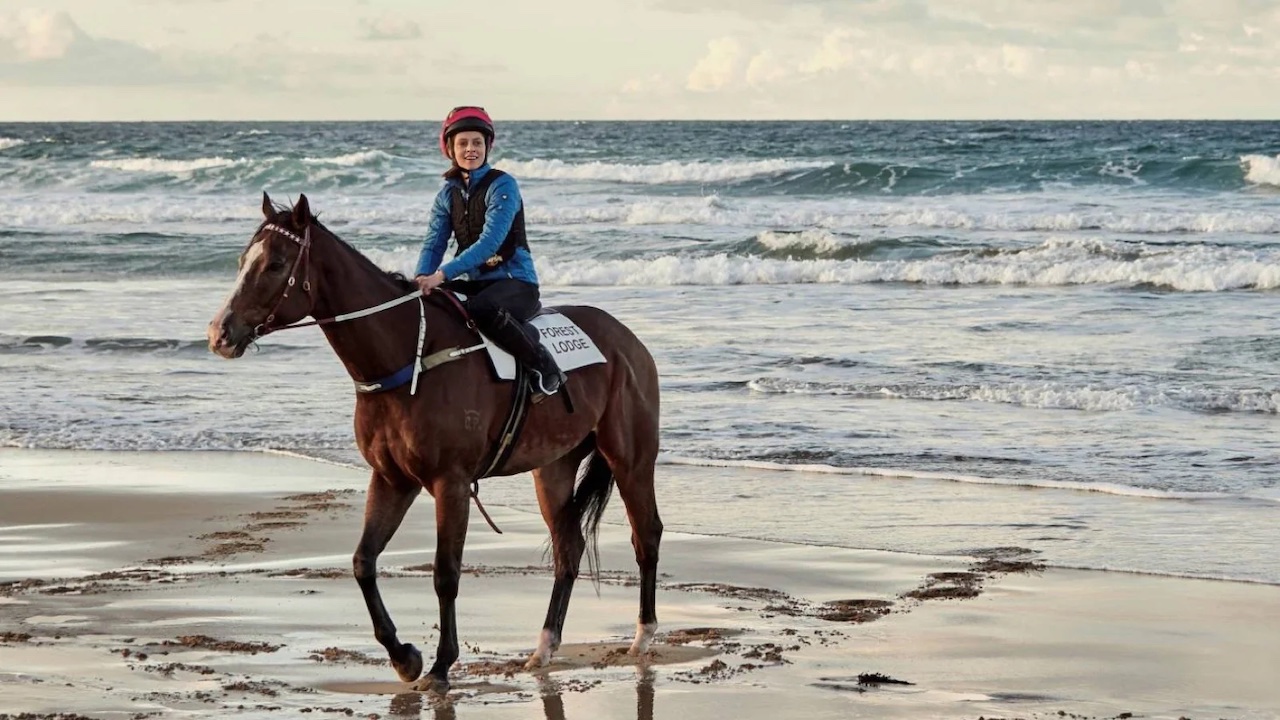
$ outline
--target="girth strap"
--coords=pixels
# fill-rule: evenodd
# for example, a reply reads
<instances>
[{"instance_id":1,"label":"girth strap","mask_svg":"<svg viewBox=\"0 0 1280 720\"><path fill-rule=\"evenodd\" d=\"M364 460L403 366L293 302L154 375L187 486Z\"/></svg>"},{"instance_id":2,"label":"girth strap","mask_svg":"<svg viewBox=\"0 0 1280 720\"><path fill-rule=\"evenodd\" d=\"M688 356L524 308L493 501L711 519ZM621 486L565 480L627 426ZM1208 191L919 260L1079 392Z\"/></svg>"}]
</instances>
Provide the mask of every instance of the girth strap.
<instances>
[{"instance_id":1,"label":"girth strap","mask_svg":"<svg viewBox=\"0 0 1280 720\"><path fill-rule=\"evenodd\" d=\"M478 497L480 479L488 476L507 461L514 449L521 430L528 414L530 393L528 372L523 366L517 365L517 379L512 383L514 389L512 408L496 443L492 449L484 470L472 481L472 497L481 513L492 529L499 534L502 532L488 515Z\"/></svg>"},{"instance_id":2,"label":"girth strap","mask_svg":"<svg viewBox=\"0 0 1280 720\"><path fill-rule=\"evenodd\" d=\"M492 450L484 470L477 476L476 481L488 476L502 465L509 457L514 448L528 411L530 394L528 372L521 366L517 366L517 378L513 383L514 393L512 407L497 443Z\"/></svg>"}]
</instances>

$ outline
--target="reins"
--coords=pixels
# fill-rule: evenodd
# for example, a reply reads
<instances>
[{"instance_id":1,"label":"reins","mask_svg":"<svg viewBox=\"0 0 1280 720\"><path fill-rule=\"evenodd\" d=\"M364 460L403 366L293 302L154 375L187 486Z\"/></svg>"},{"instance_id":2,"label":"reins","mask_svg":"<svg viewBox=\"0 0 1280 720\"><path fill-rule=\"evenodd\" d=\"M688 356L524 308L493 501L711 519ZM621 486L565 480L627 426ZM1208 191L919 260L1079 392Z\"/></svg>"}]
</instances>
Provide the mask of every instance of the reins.
<instances>
[{"instance_id":1,"label":"reins","mask_svg":"<svg viewBox=\"0 0 1280 720\"><path fill-rule=\"evenodd\" d=\"M304 274L302 286L304 293L310 296L309 267L309 254L311 246L311 225L307 226L302 237L293 232L271 223L262 226L259 232L270 231L294 241L301 249L290 270L290 274L281 296L273 306L265 321L254 329L255 340L276 331L316 325L324 325L362 318L387 310L414 299L425 297L419 288L403 296L366 309L325 318L304 321L278 326L272 326L276 312L289 295L290 290L295 286L298 267L302 267Z\"/></svg>"}]
</instances>

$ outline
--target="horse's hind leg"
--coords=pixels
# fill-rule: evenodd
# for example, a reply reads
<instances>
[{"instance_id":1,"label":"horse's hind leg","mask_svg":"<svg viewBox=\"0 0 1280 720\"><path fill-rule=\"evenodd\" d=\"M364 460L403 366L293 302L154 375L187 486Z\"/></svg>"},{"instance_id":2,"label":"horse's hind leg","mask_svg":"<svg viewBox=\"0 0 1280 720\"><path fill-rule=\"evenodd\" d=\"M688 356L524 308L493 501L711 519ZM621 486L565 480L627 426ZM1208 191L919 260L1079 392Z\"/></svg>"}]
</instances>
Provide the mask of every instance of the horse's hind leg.
<instances>
[{"instance_id":1,"label":"horse's hind leg","mask_svg":"<svg viewBox=\"0 0 1280 720\"><path fill-rule=\"evenodd\" d=\"M411 644L402 644L398 641L396 628L382 601L376 582L376 560L398 528L420 490L419 486L395 484L374 472L367 493L363 532L353 559L354 574L363 596L374 627L375 638L386 648L392 664L400 678L407 682L415 680L421 673L423 666L422 654Z\"/></svg>"},{"instance_id":2,"label":"horse's hind leg","mask_svg":"<svg viewBox=\"0 0 1280 720\"><path fill-rule=\"evenodd\" d=\"M585 546L585 540L580 523L580 513L575 512L571 503L577 471L583 458L590 450L590 445L585 443L572 452L533 472L538 499L543 517L551 533L555 573L555 578L547 613L537 648L526 661L526 668L531 670L546 665L559 647L571 595L578 573L581 559Z\"/></svg>"},{"instance_id":3,"label":"horse's hind leg","mask_svg":"<svg viewBox=\"0 0 1280 720\"><path fill-rule=\"evenodd\" d=\"M646 653L657 629L656 608L656 584L659 549L663 528L657 505L654 481L654 470L658 451L657 418L648 416L641 410L625 424L621 422L617 412L606 416L602 421L598 438L599 448L614 473L618 490L623 499L632 529L632 542L640 572L640 607L636 636L628 652L633 656Z\"/></svg>"},{"instance_id":4,"label":"horse's hind leg","mask_svg":"<svg viewBox=\"0 0 1280 720\"><path fill-rule=\"evenodd\" d=\"M647 652L657 629L656 606L656 585L659 550L663 527L657 507L654 483L654 459L648 459L628 468L614 468L618 490L624 501L632 530L632 542L640 572L640 605L636 636L629 650L630 655L639 655Z\"/></svg>"}]
</instances>

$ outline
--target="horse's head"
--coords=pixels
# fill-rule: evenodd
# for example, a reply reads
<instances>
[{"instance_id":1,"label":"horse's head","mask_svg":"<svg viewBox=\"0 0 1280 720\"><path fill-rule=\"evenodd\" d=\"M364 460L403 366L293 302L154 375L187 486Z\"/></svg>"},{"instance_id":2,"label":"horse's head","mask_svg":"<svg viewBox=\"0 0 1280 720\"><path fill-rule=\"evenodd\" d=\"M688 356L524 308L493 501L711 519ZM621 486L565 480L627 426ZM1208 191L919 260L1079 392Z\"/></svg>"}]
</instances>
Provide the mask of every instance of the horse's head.
<instances>
[{"instance_id":1,"label":"horse's head","mask_svg":"<svg viewBox=\"0 0 1280 720\"><path fill-rule=\"evenodd\" d=\"M265 219L240 255L238 276L230 294L207 328L208 343L211 351L227 359L240 357L253 340L271 330L300 320L309 314L311 302L307 271L311 226L314 221L306 196L302 194L293 208L277 208L264 191L262 209Z\"/></svg>"}]
</instances>

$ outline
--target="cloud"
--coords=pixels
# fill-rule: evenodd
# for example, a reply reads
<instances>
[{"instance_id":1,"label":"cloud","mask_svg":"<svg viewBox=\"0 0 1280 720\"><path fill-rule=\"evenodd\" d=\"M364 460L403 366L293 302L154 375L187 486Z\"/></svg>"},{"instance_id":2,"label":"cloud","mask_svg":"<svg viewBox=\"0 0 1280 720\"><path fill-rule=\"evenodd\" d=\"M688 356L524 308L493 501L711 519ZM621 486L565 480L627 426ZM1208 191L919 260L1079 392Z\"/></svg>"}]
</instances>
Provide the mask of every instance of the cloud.
<instances>
[{"instance_id":1,"label":"cloud","mask_svg":"<svg viewBox=\"0 0 1280 720\"><path fill-rule=\"evenodd\" d=\"M66 13L28 13L8 18L0 26L0 38L5 39L9 57L21 62L62 59L67 56L74 45L86 46L88 39Z\"/></svg>"},{"instance_id":2,"label":"cloud","mask_svg":"<svg viewBox=\"0 0 1280 720\"><path fill-rule=\"evenodd\" d=\"M16 13L0 13L0 86L37 88L80 87L134 88L151 87L178 88L195 91L233 91L261 97L283 92L314 92L322 90L368 94L376 78L414 92L427 87L411 69L424 63L411 48L396 47L378 52L359 52L359 48L322 49L290 46L288 34L264 33L221 48L218 53L189 51L183 42L170 37L170 44L149 48L134 43L94 36L80 27L68 13L59 11L25 11ZM407 35L406 26L393 23L379 26L384 34L392 29Z\"/></svg>"},{"instance_id":3,"label":"cloud","mask_svg":"<svg viewBox=\"0 0 1280 720\"><path fill-rule=\"evenodd\" d=\"M214 74L207 70L167 64L159 55L138 45L116 40L93 37L84 32L65 11L26 11L0 15L0 83L24 86L71 86L104 85L133 86L179 82L188 83L210 81Z\"/></svg>"},{"instance_id":4,"label":"cloud","mask_svg":"<svg viewBox=\"0 0 1280 720\"><path fill-rule=\"evenodd\" d=\"M375 19L365 18L360 21L363 39L373 41L398 41L420 39L423 35L421 28L417 22L406 18L385 17Z\"/></svg>"},{"instance_id":5,"label":"cloud","mask_svg":"<svg viewBox=\"0 0 1280 720\"><path fill-rule=\"evenodd\" d=\"M706 54L696 64L689 74L686 85L690 91L705 92L718 90L733 82L741 70L745 56L745 50L739 41L731 37L724 37L709 41Z\"/></svg>"},{"instance_id":6,"label":"cloud","mask_svg":"<svg viewBox=\"0 0 1280 720\"><path fill-rule=\"evenodd\" d=\"M1280 8L1255 0L1222 0L1222 6L1210 8L1193 0L1138 0L1118 6L1110 0L841 0L745 0L740 4L719 0L700 0L686 8L713 7L721 11L708 14L722 34L684 56L684 69L663 67L665 77L686 77L686 82L665 88L657 81L632 80L610 109L612 115L791 118L1190 117L1259 117L1258 88L1280 78ZM787 17L746 23L725 15L723 10L743 15L786 12ZM1273 114L1275 102L1263 103Z\"/></svg>"},{"instance_id":7,"label":"cloud","mask_svg":"<svg viewBox=\"0 0 1280 720\"><path fill-rule=\"evenodd\" d=\"M1123 92L1147 85L1158 86L1174 100L1178 84L1195 75L1245 79L1280 76L1280 7L1269 0L1221 0L1211 4L1192 0L958 0L700 0L679 6L686 12L730 12L749 18L787 12L785 21L738 24L736 34L711 41L702 56L691 60L687 90L729 98L742 93L742 101L791 86L803 87L816 100L827 102L842 88L876 88L894 97L903 83L922 83L940 92L974 82L1004 88L1010 101L1026 103L1017 93L1046 88L1075 93L1081 107L1099 101L1096 93Z\"/></svg>"},{"instance_id":8,"label":"cloud","mask_svg":"<svg viewBox=\"0 0 1280 720\"><path fill-rule=\"evenodd\" d=\"M853 38L861 34L847 28L836 28L826 34L822 39L820 44L806 60L800 65L799 69L802 73L809 74L838 70L853 64L857 56L851 42Z\"/></svg>"},{"instance_id":9,"label":"cloud","mask_svg":"<svg viewBox=\"0 0 1280 720\"><path fill-rule=\"evenodd\" d=\"M874 36L895 38L898 42L923 45L964 44L998 47L1008 45L1072 51L1082 55L1105 56L1109 64L1122 67L1131 53L1177 52L1188 33L1199 33L1214 42L1233 42L1238 39L1261 42L1268 36L1280 36L1280 7L1272 0L1019 0L692 0L653 0L667 11L723 17L728 14L769 29L806 24L812 29L853 28Z\"/></svg>"},{"instance_id":10,"label":"cloud","mask_svg":"<svg viewBox=\"0 0 1280 720\"><path fill-rule=\"evenodd\" d=\"M782 18L790 25L806 20L817 27L856 27L869 32L931 42L965 42L995 46L1006 44L1075 49L1094 52L1151 51L1176 51L1180 36L1195 31L1211 38L1256 38L1268 32L1280 34L1280 7L1272 0L1022 0L692 0L652 0L666 11L694 14L731 14L755 22L768 21L770 28L778 26Z\"/></svg>"},{"instance_id":11,"label":"cloud","mask_svg":"<svg viewBox=\"0 0 1280 720\"><path fill-rule=\"evenodd\" d=\"M754 88L758 88L784 80L791 74L790 70L780 58L773 51L765 50L753 56L747 65L745 73L745 80L748 85Z\"/></svg>"}]
</instances>

